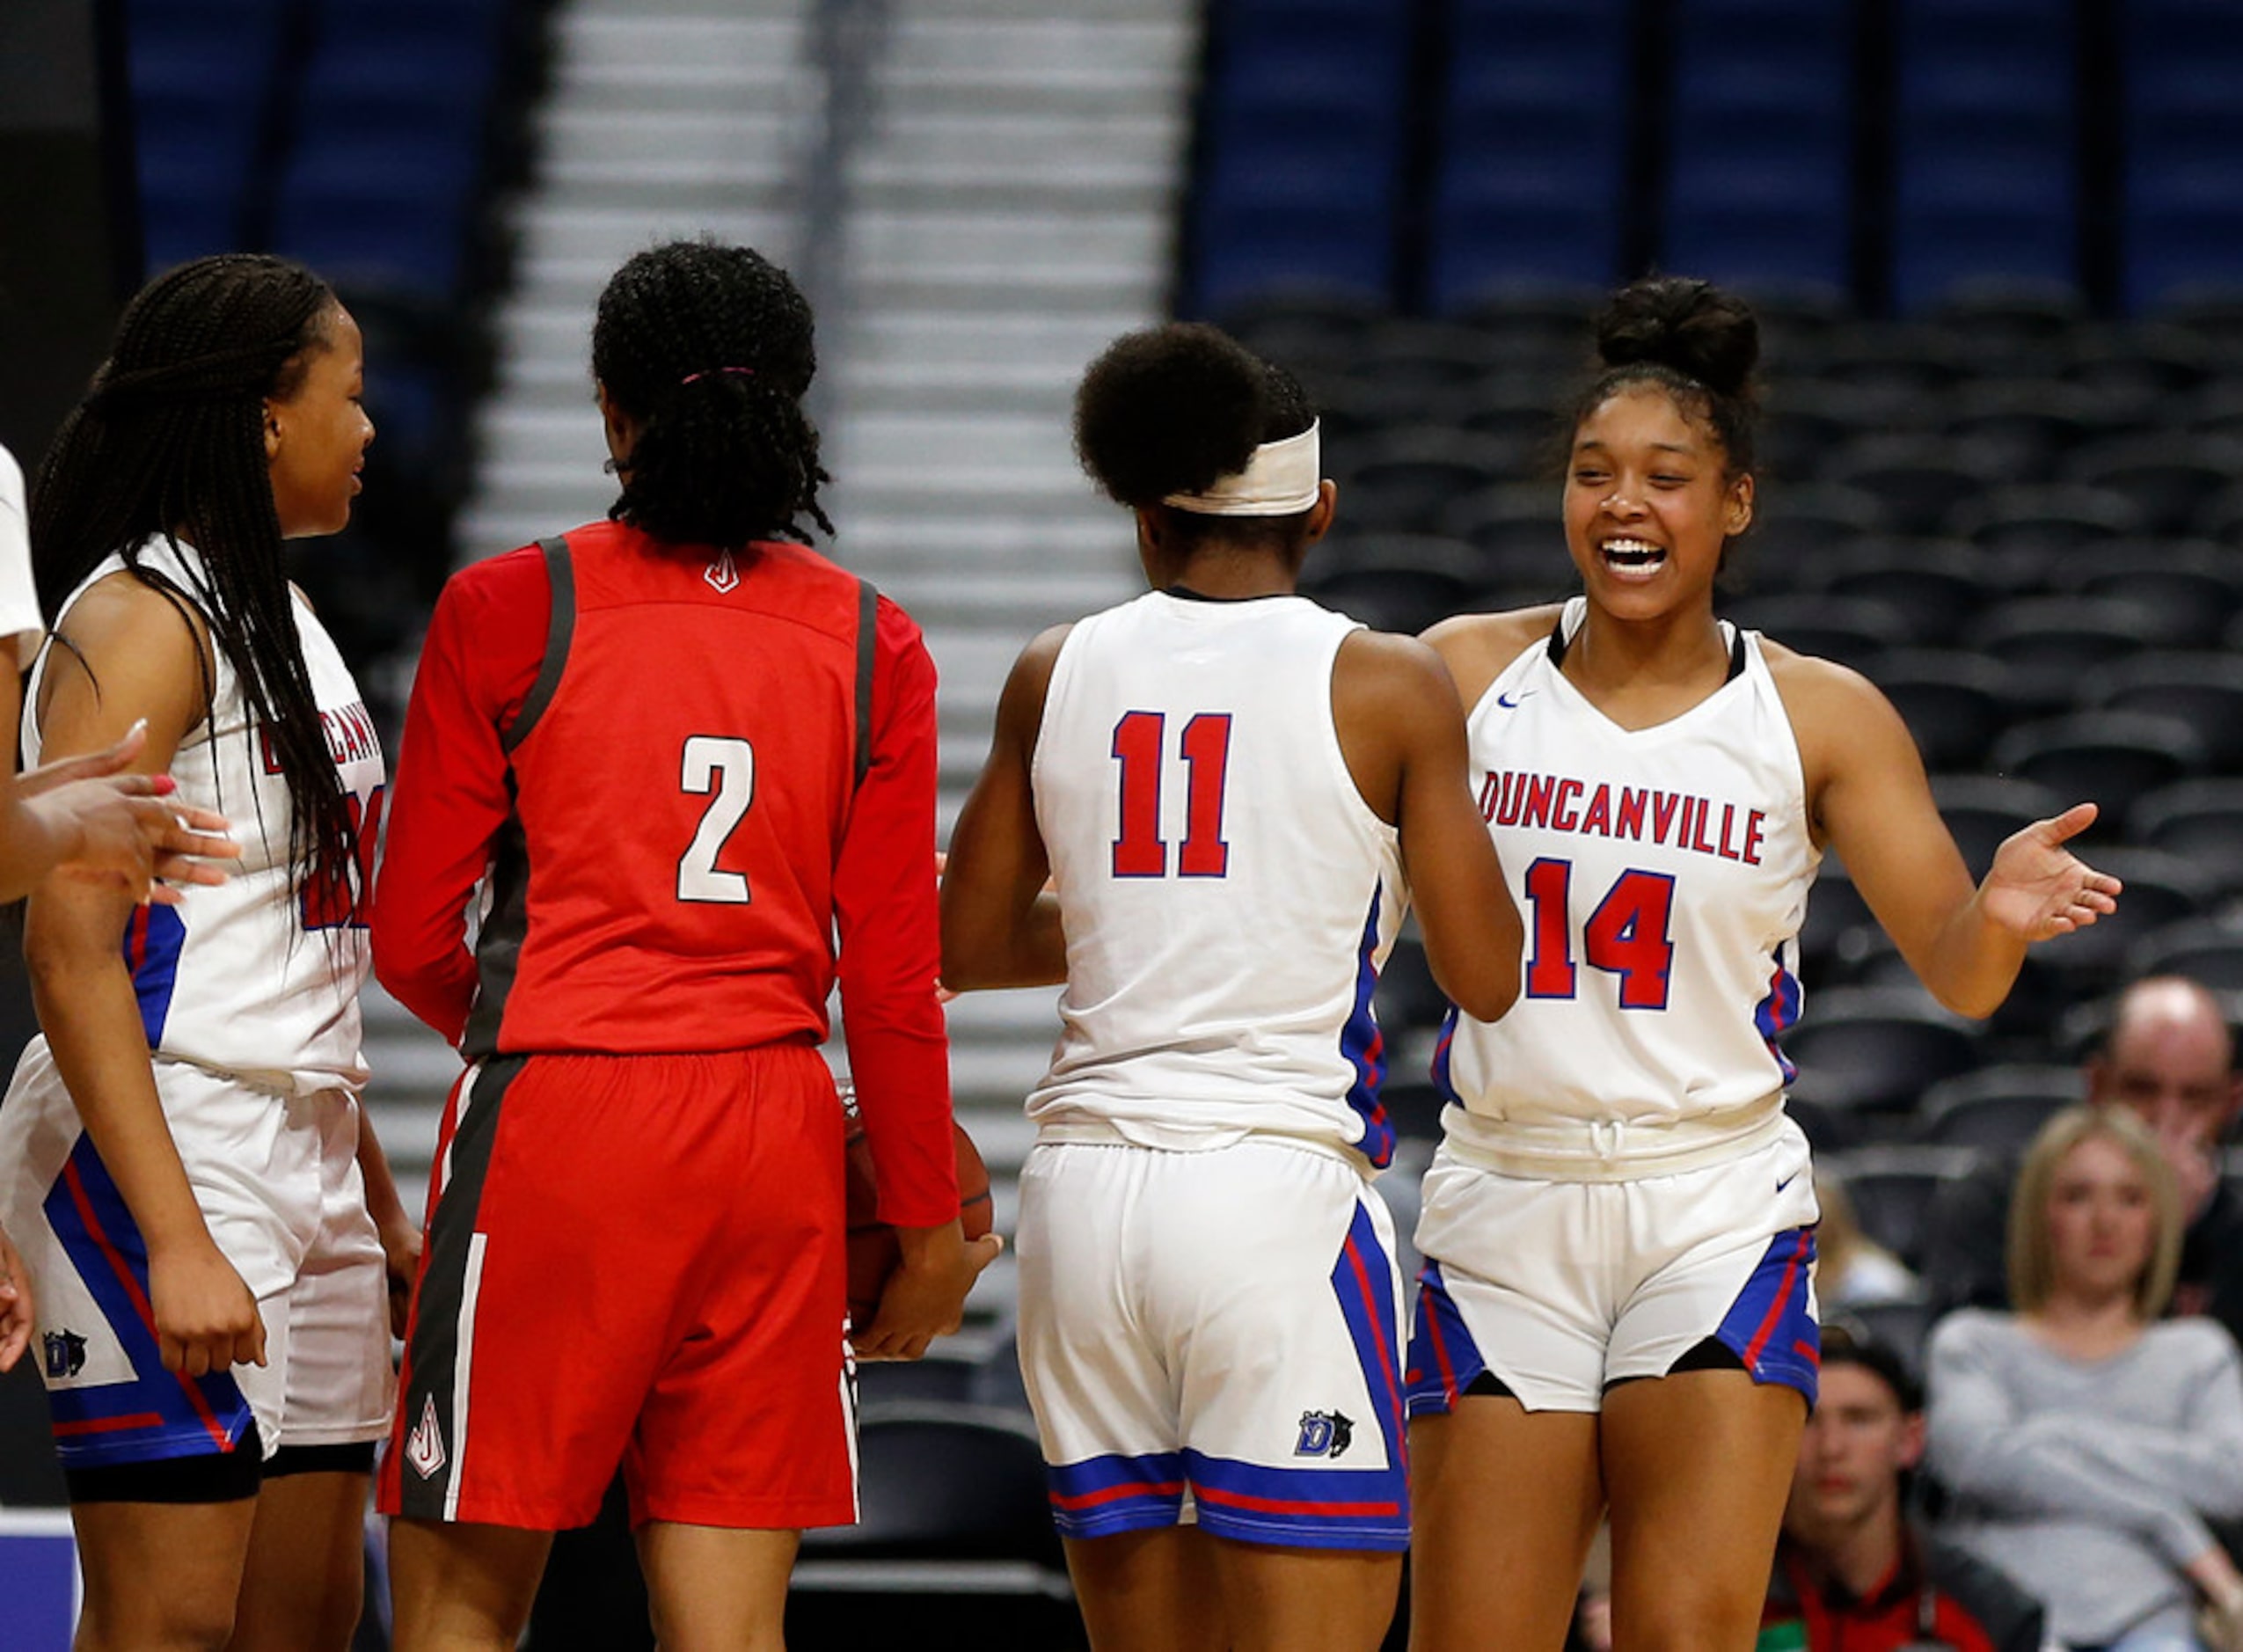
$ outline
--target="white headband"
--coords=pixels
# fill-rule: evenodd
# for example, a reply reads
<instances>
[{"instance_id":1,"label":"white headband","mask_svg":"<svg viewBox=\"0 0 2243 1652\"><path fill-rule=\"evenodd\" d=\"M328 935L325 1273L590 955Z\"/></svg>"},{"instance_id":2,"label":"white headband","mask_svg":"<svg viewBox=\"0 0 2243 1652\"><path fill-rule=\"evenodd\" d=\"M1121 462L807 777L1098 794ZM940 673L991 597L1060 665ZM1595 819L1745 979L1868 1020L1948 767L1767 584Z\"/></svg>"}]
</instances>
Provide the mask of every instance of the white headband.
<instances>
[{"instance_id":1,"label":"white headband","mask_svg":"<svg viewBox=\"0 0 2243 1652\"><path fill-rule=\"evenodd\" d=\"M1279 516L1303 513L1318 502L1321 482L1319 424L1314 424L1297 435L1258 445L1242 471L1220 478L1206 493L1167 494L1161 502L1186 511L1224 516Z\"/></svg>"}]
</instances>

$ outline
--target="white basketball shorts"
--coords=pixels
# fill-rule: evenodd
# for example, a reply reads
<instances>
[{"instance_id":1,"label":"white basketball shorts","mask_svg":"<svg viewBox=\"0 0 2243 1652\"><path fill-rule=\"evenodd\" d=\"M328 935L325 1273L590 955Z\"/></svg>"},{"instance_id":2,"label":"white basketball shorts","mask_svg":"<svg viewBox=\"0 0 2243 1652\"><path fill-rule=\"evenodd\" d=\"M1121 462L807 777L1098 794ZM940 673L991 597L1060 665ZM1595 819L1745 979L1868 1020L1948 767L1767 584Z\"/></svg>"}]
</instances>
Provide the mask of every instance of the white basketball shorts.
<instances>
[{"instance_id":1,"label":"white basketball shorts","mask_svg":"<svg viewBox=\"0 0 2243 1652\"><path fill-rule=\"evenodd\" d=\"M1486 1372L1532 1411L1599 1412L1606 1388L1627 1378L1664 1376L1683 1356L1711 1338L1728 1349L1757 1382L1786 1384L1815 1400L1820 1343L1811 1278L1816 1207L1805 1137L1788 1120L1779 1137L1728 1161L1677 1173L1614 1181L1546 1181L1509 1176L1458 1161L1444 1146L1428 1172L1415 1242L1424 1257L1408 1360L1408 1407L1412 1415L1445 1413Z\"/></svg>"},{"instance_id":2,"label":"white basketball shorts","mask_svg":"<svg viewBox=\"0 0 2243 1652\"><path fill-rule=\"evenodd\" d=\"M1108 1144L1041 1144L1032 1151L1021 1178L1019 1351L1027 1387L1040 1425L1055 1520L1063 1536L1079 1539L1194 1522L1217 1537L1273 1545L1399 1552L1409 1539L1399 1344L1399 1290L1391 1216L1358 1170L1339 1154L1263 1137L1209 1151L1178 1152Z\"/></svg>"},{"instance_id":3,"label":"white basketball shorts","mask_svg":"<svg viewBox=\"0 0 2243 1652\"><path fill-rule=\"evenodd\" d=\"M358 1101L346 1090L282 1096L188 1064L157 1058L153 1069L167 1122L212 1239L258 1299L266 1330L267 1362L191 1378L162 1368L150 1304L146 1244L82 1124L42 1038L27 1046L0 1113L0 1217L34 1277L37 1320L33 1352L46 1382L60 1459L72 1471L233 1451L253 1417L267 1455L284 1446L332 1445L378 1439L388 1431L391 1374L384 1261L356 1159Z\"/></svg>"}]
</instances>

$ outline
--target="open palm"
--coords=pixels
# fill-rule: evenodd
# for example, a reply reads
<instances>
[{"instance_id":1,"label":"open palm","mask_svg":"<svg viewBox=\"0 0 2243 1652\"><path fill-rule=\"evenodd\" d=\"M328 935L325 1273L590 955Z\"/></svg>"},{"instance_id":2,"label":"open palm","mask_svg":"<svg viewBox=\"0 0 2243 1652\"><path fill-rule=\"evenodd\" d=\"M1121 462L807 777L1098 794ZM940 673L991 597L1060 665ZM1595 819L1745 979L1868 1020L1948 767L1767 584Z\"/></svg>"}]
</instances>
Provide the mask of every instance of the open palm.
<instances>
[{"instance_id":1,"label":"open palm","mask_svg":"<svg viewBox=\"0 0 2243 1652\"><path fill-rule=\"evenodd\" d=\"M2030 943L2071 932L2115 910L2121 881L2093 870L2071 853L2065 844L2096 819L2096 805L2083 802L2051 819L2037 822L2007 838L1998 850L1981 890L1981 907L1989 920Z\"/></svg>"}]
</instances>

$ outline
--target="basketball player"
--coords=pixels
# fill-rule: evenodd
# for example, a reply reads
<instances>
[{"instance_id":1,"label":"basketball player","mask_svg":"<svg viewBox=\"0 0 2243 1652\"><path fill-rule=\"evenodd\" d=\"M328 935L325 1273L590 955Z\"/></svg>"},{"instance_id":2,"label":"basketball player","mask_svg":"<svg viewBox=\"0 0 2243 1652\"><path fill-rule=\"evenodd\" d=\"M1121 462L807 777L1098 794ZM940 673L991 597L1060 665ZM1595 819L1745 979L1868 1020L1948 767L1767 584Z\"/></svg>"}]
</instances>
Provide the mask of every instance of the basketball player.
<instances>
[{"instance_id":1,"label":"basketball player","mask_svg":"<svg viewBox=\"0 0 2243 1652\"><path fill-rule=\"evenodd\" d=\"M1815 1377L1817 1341L1809 1276L1816 1213L1804 1139L1782 1110L1788 1068L1772 1042L1798 1015L1794 943L1820 853L1834 847L1904 956L1949 1008L1983 1017L2003 1001L2028 946L2109 913L2118 887L2062 847L2094 818L2086 803L2011 837L1976 889L1937 813L1905 725L1865 679L1716 621L1711 593L1728 543L1751 521L1754 317L1703 281L1655 278L1620 291L1598 325L1604 369L1574 410L1564 530L1586 593L1560 608L1460 618L1429 632L1466 699L1475 788L1526 918L1528 949L1521 1003L1494 1027L1463 1008L1436 1073L1451 1098L1416 1238L1426 1258L1409 1368L1419 1520L1414 1564L1414 1646L1559 1648L1596 1520L1610 1503L1617 1647L1750 1648Z\"/></svg>"},{"instance_id":2,"label":"basketball player","mask_svg":"<svg viewBox=\"0 0 2243 1652\"><path fill-rule=\"evenodd\" d=\"M30 669L45 632L33 574L22 474L11 453L0 446L0 638L12 652L16 670L0 673L0 903L22 899L47 874L61 866L80 875L120 881L133 896L176 905L181 895L157 878L215 884L223 873L186 852L195 849L219 859L238 857L239 846L211 834L226 830L223 816L157 800L177 791L170 778L124 772L146 746L145 727L137 725L107 749L46 765L31 775L16 774L20 672ZM0 1372L11 1369L28 1343L35 1319L32 1281L4 1231L0 1231Z\"/></svg>"},{"instance_id":3,"label":"basketball player","mask_svg":"<svg viewBox=\"0 0 2243 1652\"><path fill-rule=\"evenodd\" d=\"M1332 522L1336 490L1320 476L1318 428L1297 384L1211 327L1180 324L1122 337L1090 367L1076 401L1076 442L1087 471L1135 519L1151 594L1036 639L1004 690L991 755L954 830L943 888L945 983L955 989L1065 982L1059 1049L1027 1107L1040 1131L1021 1181L1021 1363L1048 1463L1050 1498L1096 1648L1371 1648L1390 1623L1407 1531L1393 1233L1369 1178L1390 1159L1393 1133L1377 1097L1383 1061L1370 990L1413 889L1432 969L1449 993L1493 1020L1516 995L1521 931L1464 778L1464 731L1453 686L1421 643L1372 632L1293 593L1304 555Z\"/></svg>"},{"instance_id":4,"label":"basketball player","mask_svg":"<svg viewBox=\"0 0 2243 1652\"><path fill-rule=\"evenodd\" d=\"M516 1644L556 1530L588 1524L621 1463L660 1641L669 1652L777 1648L799 1529L856 1518L844 1257L843 1115L820 1046L837 966L853 1074L876 1165L881 1218L898 1226L903 1259L856 1352L911 1358L959 1322L964 1294L998 1243L961 1236L931 868L936 771L934 669L910 618L804 545L803 517L826 530L816 435L800 406L815 368L810 311L785 274L746 248L676 242L628 260L599 300L592 362L622 493L606 521L463 570L439 600L414 688L376 909L376 959L384 983L471 1058L450 1109L382 1502L390 1514L398 1652ZM462 919L479 883L486 905L471 953Z\"/></svg>"},{"instance_id":5,"label":"basketball player","mask_svg":"<svg viewBox=\"0 0 2243 1652\"><path fill-rule=\"evenodd\" d=\"M144 720L137 767L171 769L182 803L229 810L245 842L237 874L169 906L136 907L128 888L52 878L32 895L25 943L43 1034L24 1051L0 1118L0 1208L40 1281L39 1347L85 1578L78 1647L345 1648L359 1612L365 1494L391 1393L386 1271L410 1272L416 1239L356 1101L364 1079L356 996L368 966L361 895L384 781L381 754L349 670L281 571L284 538L335 532L347 522L367 442L359 330L323 281L277 259L229 255L190 263L152 281L125 311L109 357L49 450L34 493L31 534L40 594L57 631L31 676L23 745L33 760L101 749Z\"/></svg>"}]
</instances>

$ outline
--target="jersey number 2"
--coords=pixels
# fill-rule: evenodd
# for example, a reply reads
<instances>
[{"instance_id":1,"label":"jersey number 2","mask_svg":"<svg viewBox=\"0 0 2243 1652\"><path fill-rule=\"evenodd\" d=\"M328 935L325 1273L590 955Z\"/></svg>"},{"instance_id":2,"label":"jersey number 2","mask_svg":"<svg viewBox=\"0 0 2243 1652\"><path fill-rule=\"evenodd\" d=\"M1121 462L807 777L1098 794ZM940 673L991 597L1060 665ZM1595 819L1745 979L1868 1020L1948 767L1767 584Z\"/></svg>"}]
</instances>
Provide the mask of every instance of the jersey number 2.
<instances>
[{"instance_id":1,"label":"jersey number 2","mask_svg":"<svg viewBox=\"0 0 2243 1652\"><path fill-rule=\"evenodd\" d=\"M1621 1009L1667 1009L1674 947L1669 933L1674 887L1671 875L1632 869L1623 872L1583 925L1582 954L1589 965L1618 976ZM1569 998L1576 996L1577 975L1569 931L1569 894L1573 863L1547 856L1533 862L1526 871L1525 886L1532 912L1525 990L1531 998Z\"/></svg>"},{"instance_id":2,"label":"jersey number 2","mask_svg":"<svg viewBox=\"0 0 2243 1652\"><path fill-rule=\"evenodd\" d=\"M677 898L683 903L749 903L752 899L748 879L743 874L720 869L715 863L722 848L751 805L754 788L754 757L752 746L744 739L704 735L688 736L683 748L681 786L685 793L712 796L691 842L677 866Z\"/></svg>"},{"instance_id":3,"label":"jersey number 2","mask_svg":"<svg viewBox=\"0 0 2243 1652\"><path fill-rule=\"evenodd\" d=\"M1168 845L1159 834L1165 719L1163 713L1134 710L1122 715L1114 731L1111 753L1119 764L1119 834L1112 844L1112 874L1118 878L1159 878L1168 872ZM1185 723L1180 742L1181 757L1187 767L1186 834L1176 859L1179 876L1223 878L1227 873L1228 847L1222 832L1231 718L1229 713L1200 713Z\"/></svg>"}]
</instances>

